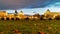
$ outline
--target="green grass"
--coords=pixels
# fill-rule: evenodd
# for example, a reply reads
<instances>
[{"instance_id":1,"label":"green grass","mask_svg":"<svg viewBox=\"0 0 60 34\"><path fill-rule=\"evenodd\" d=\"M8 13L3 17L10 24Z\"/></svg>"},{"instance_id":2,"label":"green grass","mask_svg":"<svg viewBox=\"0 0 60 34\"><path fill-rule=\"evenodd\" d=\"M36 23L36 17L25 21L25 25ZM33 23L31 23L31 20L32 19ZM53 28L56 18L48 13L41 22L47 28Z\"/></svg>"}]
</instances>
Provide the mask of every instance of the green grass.
<instances>
[{"instance_id":1,"label":"green grass","mask_svg":"<svg viewBox=\"0 0 60 34\"><path fill-rule=\"evenodd\" d=\"M60 34L60 20L9 20L3 21L5 20L0 20L0 32L5 32L9 34L11 34L15 33L11 30L18 30L22 32L23 33L28 32L32 33L33 32L40 32L38 31L43 32L47 34L48 33L49 34L54 34L52 33L59 34Z\"/></svg>"}]
</instances>

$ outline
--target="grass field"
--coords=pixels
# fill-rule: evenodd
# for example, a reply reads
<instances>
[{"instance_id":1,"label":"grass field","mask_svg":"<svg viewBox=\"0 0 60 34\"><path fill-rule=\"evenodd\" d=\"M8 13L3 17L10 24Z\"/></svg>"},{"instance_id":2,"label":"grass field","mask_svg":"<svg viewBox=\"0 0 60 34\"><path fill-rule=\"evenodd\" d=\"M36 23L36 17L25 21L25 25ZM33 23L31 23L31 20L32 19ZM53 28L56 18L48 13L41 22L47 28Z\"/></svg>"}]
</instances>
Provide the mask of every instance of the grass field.
<instances>
[{"instance_id":1,"label":"grass field","mask_svg":"<svg viewBox=\"0 0 60 34\"><path fill-rule=\"evenodd\" d=\"M14 34L13 30L14 31L15 30L19 30L21 33L26 34L24 33L29 32L29 34L36 34L36 32L44 32L46 34L60 34L60 20L9 20L3 21L5 20L0 20L0 33L4 32L3 33L5 32L7 34Z\"/></svg>"}]
</instances>

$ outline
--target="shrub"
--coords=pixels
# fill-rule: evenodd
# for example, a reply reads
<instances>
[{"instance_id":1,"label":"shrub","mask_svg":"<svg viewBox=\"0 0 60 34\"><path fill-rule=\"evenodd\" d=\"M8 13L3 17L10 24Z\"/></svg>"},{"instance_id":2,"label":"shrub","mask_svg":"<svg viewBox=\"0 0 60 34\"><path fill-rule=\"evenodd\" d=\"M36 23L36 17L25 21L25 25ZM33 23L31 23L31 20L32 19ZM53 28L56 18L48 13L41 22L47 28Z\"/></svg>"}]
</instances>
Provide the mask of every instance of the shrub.
<instances>
[{"instance_id":1,"label":"shrub","mask_svg":"<svg viewBox=\"0 0 60 34\"><path fill-rule=\"evenodd\" d=\"M27 18L24 19L29 20L28 16Z\"/></svg>"},{"instance_id":2,"label":"shrub","mask_svg":"<svg viewBox=\"0 0 60 34\"><path fill-rule=\"evenodd\" d=\"M14 20L14 18L11 18L11 20Z\"/></svg>"},{"instance_id":3,"label":"shrub","mask_svg":"<svg viewBox=\"0 0 60 34\"><path fill-rule=\"evenodd\" d=\"M9 18L6 18L6 20L9 20Z\"/></svg>"},{"instance_id":4,"label":"shrub","mask_svg":"<svg viewBox=\"0 0 60 34\"><path fill-rule=\"evenodd\" d=\"M49 20L52 20L52 18L49 18Z\"/></svg>"},{"instance_id":5,"label":"shrub","mask_svg":"<svg viewBox=\"0 0 60 34\"><path fill-rule=\"evenodd\" d=\"M40 18L40 20L44 20L44 15L41 15Z\"/></svg>"},{"instance_id":6,"label":"shrub","mask_svg":"<svg viewBox=\"0 0 60 34\"><path fill-rule=\"evenodd\" d=\"M19 20L19 18L16 18L16 20Z\"/></svg>"},{"instance_id":7,"label":"shrub","mask_svg":"<svg viewBox=\"0 0 60 34\"><path fill-rule=\"evenodd\" d=\"M44 20L41 16L40 20Z\"/></svg>"},{"instance_id":8,"label":"shrub","mask_svg":"<svg viewBox=\"0 0 60 34\"><path fill-rule=\"evenodd\" d=\"M1 18L1 20L4 20L4 18Z\"/></svg>"},{"instance_id":9,"label":"shrub","mask_svg":"<svg viewBox=\"0 0 60 34\"><path fill-rule=\"evenodd\" d=\"M40 14L38 13L36 14L34 14L33 17L35 17L40 18Z\"/></svg>"},{"instance_id":10,"label":"shrub","mask_svg":"<svg viewBox=\"0 0 60 34\"><path fill-rule=\"evenodd\" d=\"M55 18L56 20L60 20L60 16L56 16Z\"/></svg>"}]
</instances>

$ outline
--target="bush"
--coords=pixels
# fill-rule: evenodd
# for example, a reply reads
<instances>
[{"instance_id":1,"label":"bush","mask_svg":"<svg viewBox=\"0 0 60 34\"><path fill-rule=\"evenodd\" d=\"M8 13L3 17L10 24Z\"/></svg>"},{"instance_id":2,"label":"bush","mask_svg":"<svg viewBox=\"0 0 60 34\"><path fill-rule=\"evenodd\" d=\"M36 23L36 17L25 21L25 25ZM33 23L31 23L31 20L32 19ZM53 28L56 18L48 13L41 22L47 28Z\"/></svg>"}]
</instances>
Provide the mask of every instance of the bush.
<instances>
[{"instance_id":1,"label":"bush","mask_svg":"<svg viewBox=\"0 0 60 34\"><path fill-rule=\"evenodd\" d=\"M32 16L36 17L40 17L40 14L35 14Z\"/></svg>"},{"instance_id":2,"label":"bush","mask_svg":"<svg viewBox=\"0 0 60 34\"><path fill-rule=\"evenodd\" d=\"M29 20L28 16L27 18L24 19Z\"/></svg>"},{"instance_id":3,"label":"bush","mask_svg":"<svg viewBox=\"0 0 60 34\"><path fill-rule=\"evenodd\" d=\"M44 20L41 16L40 20Z\"/></svg>"},{"instance_id":4,"label":"bush","mask_svg":"<svg viewBox=\"0 0 60 34\"><path fill-rule=\"evenodd\" d=\"M6 18L6 20L9 20L9 18Z\"/></svg>"},{"instance_id":5,"label":"bush","mask_svg":"<svg viewBox=\"0 0 60 34\"><path fill-rule=\"evenodd\" d=\"M52 20L52 18L49 18L49 20Z\"/></svg>"},{"instance_id":6,"label":"bush","mask_svg":"<svg viewBox=\"0 0 60 34\"><path fill-rule=\"evenodd\" d=\"M11 18L11 20L14 20L14 18Z\"/></svg>"},{"instance_id":7,"label":"bush","mask_svg":"<svg viewBox=\"0 0 60 34\"><path fill-rule=\"evenodd\" d=\"M19 18L16 18L16 20L19 20Z\"/></svg>"},{"instance_id":8,"label":"bush","mask_svg":"<svg viewBox=\"0 0 60 34\"><path fill-rule=\"evenodd\" d=\"M4 20L4 18L1 18L1 20Z\"/></svg>"},{"instance_id":9,"label":"bush","mask_svg":"<svg viewBox=\"0 0 60 34\"><path fill-rule=\"evenodd\" d=\"M56 20L60 20L60 16L56 16L55 18Z\"/></svg>"},{"instance_id":10,"label":"bush","mask_svg":"<svg viewBox=\"0 0 60 34\"><path fill-rule=\"evenodd\" d=\"M40 20L44 20L44 15L41 15L40 18Z\"/></svg>"}]
</instances>

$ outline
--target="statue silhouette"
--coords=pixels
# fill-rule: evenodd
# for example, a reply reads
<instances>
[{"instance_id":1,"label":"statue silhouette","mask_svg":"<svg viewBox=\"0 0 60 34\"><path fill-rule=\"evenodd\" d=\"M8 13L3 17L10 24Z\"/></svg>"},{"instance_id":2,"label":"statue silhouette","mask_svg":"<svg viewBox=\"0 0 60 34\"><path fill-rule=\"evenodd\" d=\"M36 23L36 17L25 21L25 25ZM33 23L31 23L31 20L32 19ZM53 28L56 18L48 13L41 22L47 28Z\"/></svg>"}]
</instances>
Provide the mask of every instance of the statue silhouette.
<instances>
[{"instance_id":1,"label":"statue silhouette","mask_svg":"<svg viewBox=\"0 0 60 34\"><path fill-rule=\"evenodd\" d=\"M18 13L15 9L15 15L16 17Z\"/></svg>"}]
</instances>

